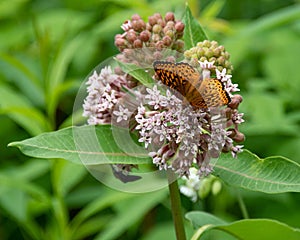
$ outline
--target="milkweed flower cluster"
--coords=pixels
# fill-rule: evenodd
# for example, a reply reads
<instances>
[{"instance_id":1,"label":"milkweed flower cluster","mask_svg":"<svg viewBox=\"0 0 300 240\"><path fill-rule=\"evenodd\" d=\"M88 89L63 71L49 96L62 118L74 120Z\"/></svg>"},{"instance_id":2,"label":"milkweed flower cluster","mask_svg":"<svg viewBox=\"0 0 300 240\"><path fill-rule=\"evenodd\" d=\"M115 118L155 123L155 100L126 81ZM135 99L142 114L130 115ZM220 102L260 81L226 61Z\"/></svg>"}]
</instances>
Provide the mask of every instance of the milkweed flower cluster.
<instances>
[{"instance_id":1,"label":"milkweed flower cluster","mask_svg":"<svg viewBox=\"0 0 300 240\"><path fill-rule=\"evenodd\" d=\"M95 72L88 78L87 85L88 94L83 105L84 111L83 115L88 118L88 124L93 125L111 123L113 116L119 122L130 122L130 130L138 132L139 140L149 152L154 164L161 170L172 169L180 176L190 177L190 168L197 167L197 177L205 176L212 172L212 167L210 163L210 158L217 158L221 152L231 152L234 157L242 150L242 146L234 144L244 141L244 135L238 131L238 125L243 122L243 114L238 112L238 106L242 101L242 97L234 93L239 90L237 84L233 84L231 80L232 67L229 61L229 56L223 47L214 42L207 41L197 44L198 48L194 48L185 52L185 61L198 69L203 78L216 78L221 81L231 100L223 109L196 109L191 106L171 90L159 82L152 87L140 87L139 93L133 88L142 85L139 81L119 68L113 69L109 67L103 68L100 73ZM184 48L183 41L179 38L183 36L184 25L181 21L175 20L173 13L167 13L164 18L159 13L149 17L149 22L145 23L137 14L121 26L125 33L116 35L115 44L121 53L117 57L118 61L126 63L133 63L139 66L143 66L143 61L147 66L155 60L162 58L164 48L177 50L182 53ZM138 165L114 164L113 169L120 180L127 180L123 177L129 174L132 168L136 168ZM128 108L123 98L128 93L136 95L139 101L134 110ZM144 50L136 53L135 49L144 49L151 46L151 51ZM155 80L154 73L150 71L151 76ZM170 56L164 59L176 59Z\"/></svg>"},{"instance_id":2,"label":"milkweed flower cluster","mask_svg":"<svg viewBox=\"0 0 300 240\"><path fill-rule=\"evenodd\" d=\"M242 114L237 113L235 108L241 100L239 95L232 97L233 101L237 102L233 108L228 107L225 109L195 109L186 104L168 89L165 94L155 85L152 89L147 88L145 98L147 100L146 104L139 107L135 119L137 123L136 129L139 130L140 137L139 141L144 143L146 148L156 150L150 152L153 162L161 169L171 168L180 176L189 176L191 167L196 166L198 170L198 176L205 176L212 172L212 167L209 163L211 158L217 158L222 151L226 152L231 151L234 157L241 150L241 146L234 146L232 136L236 137L237 130L231 128L227 129L227 125L239 125L242 121ZM213 62L205 62L200 64L203 73L210 76L210 71L214 67ZM219 73L220 80L231 85L231 76L225 74L224 70L223 75ZM230 109L230 116L226 117L226 109ZM237 88L230 88L230 94ZM237 139L243 141L243 134L241 139Z\"/></svg>"},{"instance_id":3,"label":"milkweed flower cluster","mask_svg":"<svg viewBox=\"0 0 300 240\"><path fill-rule=\"evenodd\" d=\"M115 105L118 101L118 99L123 97L125 94L121 89L121 87L128 87L128 82L126 78L125 74L114 74L110 66L103 68L99 74L95 70L93 73L88 79L86 83L88 85L87 89L88 95L84 101L83 108L84 109L83 116L88 118L88 125L95 125L109 123L111 122L111 115Z\"/></svg>"}]
</instances>

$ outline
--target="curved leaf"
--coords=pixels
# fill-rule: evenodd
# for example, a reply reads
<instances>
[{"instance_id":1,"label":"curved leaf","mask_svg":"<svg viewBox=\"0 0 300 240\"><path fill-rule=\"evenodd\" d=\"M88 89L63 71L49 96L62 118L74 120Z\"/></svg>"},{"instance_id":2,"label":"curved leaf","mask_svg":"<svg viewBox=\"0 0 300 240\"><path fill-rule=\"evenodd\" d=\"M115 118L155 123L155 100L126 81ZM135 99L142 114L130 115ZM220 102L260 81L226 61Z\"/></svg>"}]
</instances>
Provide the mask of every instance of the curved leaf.
<instances>
[{"instance_id":1,"label":"curved leaf","mask_svg":"<svg viewBox=\"0 0 300 240\"><path fill-rule=\"evenodd\" d=\"M118 129L117 133L110 125L103 125L99 126L90 126L72 127L53 132L42 134L36 137L19 142L10 143L9 146L14 146L19 147L24 154L35 157L44 158L63 158L76 163L83 163L87 165L94 164L147 164L152 162L146 150L142 147L137 145L135 140L133 140L126 129ZM237 159L233 158L230 154L222 154L216 163L211 163L214 167L214 174L230 185L243 188L254 191L259 191L269 193L296 192L300 192L300 164L283 157L270 157L263 159L258 158L256 155L244 149L244 152L240 153Z\"/></svg>"},{"instance_id":2,"label":"curved leaf","mask_svg":"<svg viewBox=\"0 0 300 240\"><path fill-rule=\"evenodd\" d=\"M141 83L146 86L152 86L155 81L151 78L149 74L145 69L146 68L142 68L134 64L130 63L125 63L116 59L115 59L118 63L124 72L128 73L129 74L136 79Z\"/></svg>"},{"instance_id":3,"label":"curved leaf","mask_svg":"<svg viewBox=\"0 0 300 240\"><path fill-rule=\"evenodd\" d=\"M199 23L192 15L190 8L186 5L185 13L183 19L184 25L185 23L184 37L185 49L189 49L196 46L197 43L202 41L208 39L200 24Z\"/></svg>"},{"instance_id":4,"label":"curved leaf","mask_svg":"<svg viewBox=\"0 0 300 240\"><path fill-rule=\"evenodd\" d=\"M0 84L0 96L1 94L0 103L0 114L6 114L18 124L28 131L32 135L36 135L51 129L50 123L48 121L45 117L38 109L34 107L26 97L17 92L8 85L4 84Z\"/></svg>"},{"instance_id":5,"label":"curved leaf","mask_svg":"<svg viewBox=\"0 0 300 240\"><path fill-rule=\"evenodd\" d=\"M295 240L300 239L300 229L293 228L281 222L269 219L250 219L237 221L230 223L226 223L222 220L210 214L203 212L190 212L186 214L186 218L191 221L191 222L196 229L201 226L195 234L192 239L194 240L199 239L203 236L205 232L208 232L212 230L218 230L234 237L237 239L250 240L254 239L259 240L279 240L284 239Z\"/></svg>"},{"instance_id":6,"label":"curved leaf","mask_svg":"<svg viewBox=\"0 0 300 240\"><path fill-rule=\"evenodd\" d=\"M296 192L300 192L300 165L286 158L278 156L274 156L263 159L244 149L243 153L238 154L238 159L232 158L230 154L222 154L214 167L214 174L230 185L243 188L254 191L259 191L269 193L279 193L292 191Z\"/></svg>"},{"instance_id":7,"label":"curved leaf","mask_svg":"<svg viewBox=\"0 0 300 240\"><path fill-rule=\"evenodd\" d=\"M130 144L130 138L117 143L115 138L121 136L114 136L110 125L102 125L100 126L90 126L70 127L58 131L45 133L23 141L10 143L9 146L14 146L19 148L24 154L35 157L48 158L63 158L72 162L90 164L111 164L115 163L132 164L147 164L151 162L146 152L142 147L138 147ZM126 148L120 148L122 143L126 144Z\"/></svg>"}]
</instances>

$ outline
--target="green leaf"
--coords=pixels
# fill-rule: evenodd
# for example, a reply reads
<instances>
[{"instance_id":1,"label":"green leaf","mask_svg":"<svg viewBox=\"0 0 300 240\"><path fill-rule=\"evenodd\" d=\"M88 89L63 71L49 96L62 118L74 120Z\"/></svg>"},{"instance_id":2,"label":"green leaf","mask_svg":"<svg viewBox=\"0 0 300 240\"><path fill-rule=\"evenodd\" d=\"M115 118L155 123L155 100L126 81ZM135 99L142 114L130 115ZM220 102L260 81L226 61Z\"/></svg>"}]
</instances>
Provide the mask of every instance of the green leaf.
<instances>
[{"instance_id":1,"label":"green leaf","mask_svg":"<svg viewBox=\"0 0 300 240\"><path fill-rule=\"evenodd\" d=\"M79 226L76 230L76 233L70 238L73 240L77 240L88 239L88 236L90 236L94 234L96 234L103 229L106 224L110 221L113 221L111 214L101 214L101 215L90 219L84 223Z\"/></svg>"},{"instance_id":2,"label":"green leaf","mask_svg":"<svg viewBox=\"0 0 300 240\"><path fill-rule=\"evenodd\" d=\"M170 221L171 222L163 222L154 226L151 230L146 233L146 236L143 237L142 240L154 240L161 239L176 240L176 236L174 230L174 223Z\"/></svg>"},{"instance_id":3,"label":"green leaf","mask_svg":"<svg viewBox=\"0 0 300 240\"><path fill-rule=\"evenodd\" d=\"M0 205L3 210L12 218L19 223L22 228L31 236L31 239L41 239L41 229L37 226L36 222L32 218L32 212L30 208L30 204L34 202L35 204L35 211L39 206L44 205L44 208L48 208L50 205L50 198L47 192L40 187L24 180L23 176L19 179L14 175L11 176L9 173L5 174L0 173Z\"/></svg>"},{"instance_id":4,"label":"green leaf","mask_svg":"<svg viewBox=\"0 0 300 240\"><path fill-rule=\"evenodd\" d=\"M78 34L72 41L68 42L67 46L62 49L64 50L59 51L53 65L49 71L49 75L46 80L47 88L47 92L48 100L47 98L49 116L54 116L57 105L59 101L62 85L65 78L67 70L74 55L77 49L84 44L84 36Z\"/></svg>"},{"instance_id":5,"label":"green leaf","mask_svg":"<svg viewBox=\"0 0 300 240\"><path fill-rule=\"evenodd\" d=\"M300 239L300 230L289 226L285 224L278 221L267 219L251 219L236 221L232 223L226 223L222 220L217 218L212 215L202 212L191 212L186 214L186 218L190 220L196 229L201 226L195 234L191 240L201 239L205 232L206 233L213 230L218 230L230 235L237 239L250 240L256 239L257 240L279 240L284 239L295 240Z\"/></svg>"},{"instance_id":6,"label":"green leaf","mask_svg":"<svg viewBox=\"0 0 300 240\"><path fill-rule=\"evenodd\" d=\"M116 58L116 60L121 67L123 71L129 74L133 77L137 79L139 82L148 87L152 86L153 85L155 81L153 80L149 74L145 69L146 68L142 68L134 64L130 63L126 63L119 61Z\"/></svg>"},{"instance_id":7,"label":"green leaf","mask_svg":"<svg viewBox=\"0 0 300 240\"><path fill-rule=\"evenodd\" d=\"M85 167L81 165L76 164L66 161L60 159L56 161L55 162L53 168L52 180L54 191L60 196L64 196L68 193L71 188L75 186L78 182L80 182L87 172Z\"/></svg>"},{"instance_id":8,"label":"green leaf","mask_svg":"<svg viewBox=\"0 0 300 240\"><path fill-rule=\"evenodd\" d=\"M19 189L10 189L8 188L4 190L1 186L0 203L1 207L7 211L11 216L21 222L26 221L28 217L27 212L28 199L25 193Z\"/></svg>"},{"instance_id":9,"label":"green leaf","mask_svg":"<svg viewBox=\"0 0 300 240\"><path fill-rule=\"evenodd\" d=\"M100 197L96 198L82 209L75 217L72 221L70 225L72 232L72 236L76 236L77 231L80 226L85 222L87 221L104 209L111 207L113 205L126 200L127 199L128 199L132 200L135 196L131 194L122 192L109 190L105 192L105 190L102 190L102 194Z\"/></svg>"},{"instance_id":10,"label":"green leaf","mask_svg":"<svg viewBox=\"0 0 300 240\"><path fill-rule=\"evenodd\" d=\"M135 197L129 201L125 202L123 201L124 206L123 206L122 210L113 221L110 221L106 229L101 233L95 237L95 240L104 240L117 239L118 236L127 229L134 224L143 217L143 216L164 199L165 199L168 193L167 188L159 191L143 194Z\"/></svg>"},{"instance_id":11,"label":"green leaf","mask_svg":"<svg viewBox=\"0 0 300 240\"><path fill-rule=\"evenodd\" d=\"M0 113L8 115L11 118L18 124L28 131L32 135L36 135L41 133L45 131L50 131L51 127L48 121L40 111L32 106L28 99L5 84L0 84L0 96L1 94L0 103Z\"/></svg>"},{"instance_id":12,"label":"green leaf","mask_svg":"<svg viewBox=\"0 0 300 240\"><path fill-rule=\"evenodd\" d=\"M7 189L12 189L19 190L26 193L29 196L31 196L40 201L45 203L49 202L50 197L49 197L47 192L45 190L38 186L26 181L23 180L25 179L19 179L14 176L10 176L6 174L0 174L0 187L1 185L0 191L0 195L5 195L6 188Z\"/></svg>"},{"instance_id":13,"label":"green leaf","mask_svg":"<svg viewBox=\"0 0 300 240\"><path fill-rule=\"evenodd\" d=\"M100 126L90 126L72 127L53 132L45 133L33 138L28 139L23 141L10 143L9 146L16 146L25 154L30 156L42 158L63 158L76 163L83 163L87 165L110 164L118 163L129 164L147 164L152 162L146 151L143 147L136 145L135 141L131 139L127 129L119 129L119 131L112 130L110 125L102 125ZM237 159L233 158L230 154L222 154L218 161L214 165L214 174L230 185L247 189L254 191L259 191L269 193L294 192L300 192L300 164L283 157L269 157L265 159L261 159L245 149L244 152L240 153Z\"/></svg>"},{"instance_id":14,"label":"green leaf","mask_svg":"<svg viewBox=\"0 0 300 240\"><path fill-rule=\"evenodd\" d=\"M217 225L221 225L226 223L226 222L211 214L205 212L195 211L191 211L193 212L188 212L185 216L192 224L195 229L199 228L207 224Z\"/></svg>"},{"instance_id":15,"label":"green leaf","mask_svg":"<svg viewBox=\"0 0 300 240\"><path fill-rule=\"evenodd\" d=\"M300 165L297 163L283 157L277 156L268 157L264 159L260 159L259 157L247 150L245 150L238 155L237 159L233 158L230 154L222 154L214 166L214 175L220 177L223 181L232 186L239 187L254 191L258 191L268 193L296 192L300 192Z\"/></svg>"},{"instance_id":16,"label":"green leaf","mask_svg":"<svg viewBox=\"0 0 300 240\"><path fill-rule=\"evenodd\" d=\"M2 69L6 76L6 79L12 79L22 92L29 98L36 103L44 103L43 94L43 90L40 81L38 77L30 68L28 63L30 60L26 58L12 56L11 54L0 53L0 64ZM26 62L29 66L25 65Z\"/></svg>"},{"instance_id":17,"label":"green leaf","mask_svg":"<svg viewBox=\"0 0 300 240\"><path fill-rule=\"evenodd\" d=\"M208 38L202 28L198 21L192 15L190 8L186 5L185 13L183 19L184 25L185 23L184 37L185 49L189 49L196 46L197 43L202 41L208 39Z\"/></svg>"},{"instance_id":18,"label":"green leaf","mask_svg":"<svg viewBox=\"0 0 300 240\"><path fill-rule=\"evenodd\" d=\"M17 179L22 179L22 181L35 179L46 174L49 171L50 167L50 162L48 161L41 161L41 159L29 159L22 165L17 166L19 167L10 168L1 170L0 173Z\"/></svg>"},{"instance_id":19,"label":"green leaf","mask_svg":"<svg viewBox=\"0 0 300 240\"><path fill-rule=\"evenodd\" d=\"M132 164L145 164L152 163L145 149L135 144L133 140L131 145L129 135L123 135L122 131L119 133L113 133L110 125L102 125L100 126L92 126L70 127L58 131L46 133L37 136L23 141L10 143L9 146L13 146L17 147L25 154L29 156L44 158L62 158L75 163L94 164L111 164L115 163ZM117 142L119 138L124 140L124 137L127 137L126 141ZM124 143L124 146L120 145Z\"/></svg>"}]
</instances>

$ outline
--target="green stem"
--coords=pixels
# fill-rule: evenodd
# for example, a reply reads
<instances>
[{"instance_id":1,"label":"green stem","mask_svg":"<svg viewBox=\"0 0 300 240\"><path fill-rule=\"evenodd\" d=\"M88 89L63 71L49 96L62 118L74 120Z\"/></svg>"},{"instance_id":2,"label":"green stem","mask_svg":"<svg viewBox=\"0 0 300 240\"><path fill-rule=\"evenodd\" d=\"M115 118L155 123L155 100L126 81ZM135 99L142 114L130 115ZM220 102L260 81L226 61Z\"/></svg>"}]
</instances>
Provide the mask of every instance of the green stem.
<instances>
[{"instance_id":1,"label":"green stem","mask_svg":"<svg viewBox=\"0 0 300 240\"><path fill-rule=\"evenodd\" d=\"M242 213L244 219L249 219L249 215L244 201L239 191L237 193L238 202Z\"/></svg>"},{"instance_id":2,"label":"green stem","mask_svg":"<svg viewBox=\"0 0 300 240\"><path fill-rule=\"evenodd\" d=\"M168 178L169 188L171 203L171 207L174 225L175 226L176 238L178 240L186 240L185 231L183 221L181 205L180 195L177 181L176 176L172 170L168 170L167 173Z\"/></svg>"}]
</instances>

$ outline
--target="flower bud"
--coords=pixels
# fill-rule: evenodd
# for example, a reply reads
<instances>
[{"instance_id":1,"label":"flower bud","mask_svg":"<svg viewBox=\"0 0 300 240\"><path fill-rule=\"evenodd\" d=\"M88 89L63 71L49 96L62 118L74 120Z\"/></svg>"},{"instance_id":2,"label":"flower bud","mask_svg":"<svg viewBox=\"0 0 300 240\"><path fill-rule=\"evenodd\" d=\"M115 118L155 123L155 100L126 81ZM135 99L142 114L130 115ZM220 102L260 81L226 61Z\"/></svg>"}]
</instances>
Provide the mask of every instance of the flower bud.
<instances>
[{"instance_id":1,"label":"flower bud","mask_svg":"<svg viewBox=\"0 0 300 240\"><path fill-rule=\"evenodd\" d=\"M212 188L211 191L213 195L217 195L221 192L222 188L222 183L217 179L215 179L212 184Z\"/></svg>"},{"instance_id":2,"label":"flower bud","mask_svg":"<svg viewBox=\"0 0 300 240\"><path fill-rule=\"evenodd\" d=\"M217 58L216 63L219 65L224 66L225 65L225 61L226 61L224 57L225 56L221 56Z\"/></svg>"},{"instance_id":3,"label":"flower bud","mask_svg":"<svg viewBox=\"0 0 300 240\"><path fill-rule=\"evenodd\" d=\"M160 38L159 34L153 34L151 37L151 41L155 43L159 41L160 39Z\"/></svg>"},{"instance_id":4,"label":"flower bud","mask_svg":"<svg viewBox=\"0 0 300 240\"><path fill-rule=\"evenodd\" d=\"M238 131L236 135L233 139L235 142L240 143L245 141L245 135L242 133Z\"/></svg>"},{"instance_id":5,"label":"flower bud","mask_svg":"<svg viewBox=\"0 0 300 240\"><path fill-rule=\"evenodd\" d=\"M238 133L238 130L234 128L231 128L227 130L228 135L230 138L234 138Z\"/></svg>"},{"instance_id":6,"label":"flower bud","mask_svg":"<svg viewBox=\"0 0 300 240\"><path fill-rule=\"evenodd\" d=\"M209 194L211 190L211 182L210 178L205 178L201 180L201 182L198 192L198 194L201 199L205 199Z\"/></svg>"},{"instance_id":7,"label":"flower bud","mask_svg":"<svg viewBox=\"0 0 300 240\"><path fill-rule=\"evenodd\" d=\"M223 45L219 45L221 46L218 46L218 48L220 52L224 52L225 51L225 47Z\"/></svg>"},{"instance_id":8,"label":"flower bud","mask_svg":"<svg viewBox=\"0 0 300 240\"><path fill-rule=\"evenodd\" d=\"M126 39L129 41L127 42L133 43L137 38L136 32L132 29L128 31L126 37Z\"/></svg>"},{"instance_id":9,"label":"flower bud","mask_svg":"<svg viewBox=\"0 0 300 240\"><path fill-rule=\"evenodd\" d=\"M145 30L140 33L140 37L141 41L145 42L149 41L149 40L151 36L151 35L150 31L146 30Z\"/></svg>"},{"instance_id":10,"label":"flower bud","mask_svg":"<svg viewBox=\"0 0 300 240\"><path fill-rule=\"evenodd\" d=\"M175 25L175 22L174 21L170 21L168 22L167 22L165 27L167 27L169 29L174 29Z\"/></svg>"},{"instance_id":11,"label":"flower bud","mask_svg":"<svg viewBox=\"0 0 300 240\"><path fill-rule=\"evenodd\" d=\"M227 105L232 109L237 109L239 105L242 101L243 99L241 95L237 94L236 94L231 98L231 102Z\"/></svg>"},{"instance_id":12,"label":"flower bud","mask_svg":"<svg viewBox=\"0 0 300 240\"><path fill-rule=\"evenodd\" d=\"M125 45L126 40L122 38L117 37L116 39L115 37L115 46L120 47Z\"/></svg>"},{"instance_id":13,"label":"flower bud","mask_svg":"<svg viewBox=\"0 0 300 240\"><path fill-rule=\"evenodd\" d=\"M164 36L162 40L164 45L166 46L170 46L172 43L172 39L168 36Z\"/></svg>"},{"instance_id":14,"label":"flower bud","mask_svg":"<svg viewBox=\"0 0 300 240\"><path fill-rule=\"evenodd\" d=\"M157 41L155 45L155 48L159 50L162 50L160 49L164 48L164 43L161 39L160 41Z\"/></svg>"},{"instance_id":15,"label":"flower bud","mask_svg":"<svg viewBox=\"0 0 300 240\"><path fill-rule=\"evenodd\" d=\"M216 58L215 57L211 57L211 59L210 57L208 61L211 62L216 62Z\"/></svg>"},{"instance_id":16,"label":"flower bud","mask_svg":"<svg viewBox=\"0 0 300 240\"><path fill-rule=\"evenodd\" d=\"M210 49L206 49L205 52L205 56L208 58L210 58L214 56L214 52Z\"/></svg>"},{"instance_id":17,"label":"flower bud","mask_svg":"<svg viewBox=\"0 0 300 240\"><path fill-rule=\"evenodd\" d=\"M166 22L170 21L174 21L175 19L174 13L172 12L167 12L165 16L165 21L168 21Z\"/></svg>"},{"instance_id":18,"label":"flower bud","mask_svg":"<svg viewBox=\"0 0 300 240\"><path fill-rule=\"evenodd\" d=\"M145 29L146 27L146 26L145 22L141 19L137 20L136 20L132 22L132 27L135 31L139 32Z\"/></svg>"},{"instance_id":19,"label":"flower bud","mask_svg":"<svg viewBox=\"0 0 300 240\"><path fill-rule=\"evenodd\" d=\"M152 26L153 26L157 23L157 19L153 16L150 16L148 19L149 24Z\"/></svg>"},{"instance_id":20,"label":"flower bud","mask_svg":"<svg viewBox=\"0 0 300 240\"><path fill-rule=\"evenodd\" d=\"M146 30L151 31L152 31L152 25L149 25L151 24L147 22L146 25Z\"/></svg>"},{"instance_id":21,"label":"flower bud","mask_svg":"<svg viewBox=\"0 0 300 240\"><path fill-rule=\"evenodd\" d=\"M134 48L142 48L143 46L143 44L141 40L140 39L136 39L133 44Z\"/></svg>"},{"instance_id":22,"label":"flower bud","mask_svg":"<svg viewBox=\"0 0 300 240\"><path fill-rule=\"evenodd\" d=\"M164 28L166 24L164 20L162 19L158 19L157 22L157 24L161 26L163 28Z\"/></svg>"},{"instance_id":23,"label":"flower bud","mask_svg":"<svg viewBox=\"0 0 300 240\"><path fill-rule=\"evenodd\" d=\"M175 26L175 30L179 33L183 33L185 27L184 23L181 22L181 21L177 21L179 22L176 22Z\"/></svg>"},{"instance_id":24,"label":"flower bud","mask_svg":"<svg viewBox=\"0 0 300 240\"><path fill-rule=\"evenodd\" d=\"M219 57L221 53L220 49L218 48L214 48L212 49L215 57Z\"/></svg>"},{"instance_id":25,"label":"flower bud","mask_svg":"<svg viewBox=\"0 0 300 240\"><path fill-rule=\"evenodd\" d=\"M133 20L131 21L139 20L142 18L137 14L133 14L135 15L132 15L131 19Z\"/></svg>"},{"instance_id":26,"label":"flower bud","mask_svg":"<svg viewBox=\"0 0 300 240\"><path fill-rule=\"evenodd\" d=\"M209 40L204 40L203 43L203 47L205 47L210 48L211 44Z\"/></svg>"},{"instance_id":27,"label":"flower bud","mask_svg":"<svg viewBox=\"0 0 300 240\"><path fill-rule=\"evenodd\" d=\"M199 60L201 62L203 62L208 59L205 57L201 57Z\"/></svg>"},{"instance_id":28,"label":"flower bud","mask_svg":"<svg viewBox=\"0 0 300 240\"><path fill-rule=\"evenodd\" d=\"M162 30L162 29L161 25L155 24L152 29L152 32L156 34L160 33Z\"/></svg>"},{"instance_id":29,"label":"flower bud","mask_svg":"<svg viewBox=\"0 0 300 240\"><path fill-rule=\"evenodd\" d=\"M165 33L166 36L168 36L173 39L174 37L174 31L173 31L169 29L169 31L168 29Z\"/></svg>"},{"instance_id":30,"label":"flower bud","mask_svg":"<svg viewBox=\"0 0 300 240\"><path fill-rule=\"evenodd\" d=\"M211 40L211 48L214 49L218 47L219 46L217 41L213 40L212 42Z\"/></svg>"},{"instance_id":31,"label":"flower bud","mask_svg":"<svg viewBox=\"0 0 300 240\"><path fill-rule=\"evenodd\" d=\"M162 19L162 17L160 13L156 13L153 15L156 20L156 22L160 19Z\"/></svg>"},{"instance_id":32,"label":"flower bud","mask_svg":"<svg viewBox=\"0 0 300 240\"><path fill-rule=\"evenodd\" d=\"M198 42L196 46L198 48L202 48L203 46L203 42Z\"/></svg>"},{"instance_id":33,"label":"flower bud","mask_svg":"<svg viewBox=\"0 0 300 240\"><path fill-rule=\"evenodd\" d=\"M204 55L205 53L204 49L202 48L198 48L196 51L196 53L198 58Z\"/></svg>"},{"instance_id":34,"label":"flower bud","mask_svg":"<svg viewBox=\"0 0 300 240\"><path fill-rule=\"evenodd\" d=\"M223 154L224 153L227 153L231 151L232 143L226 142L222 149Z\"/></svg>"}]
</instances>

